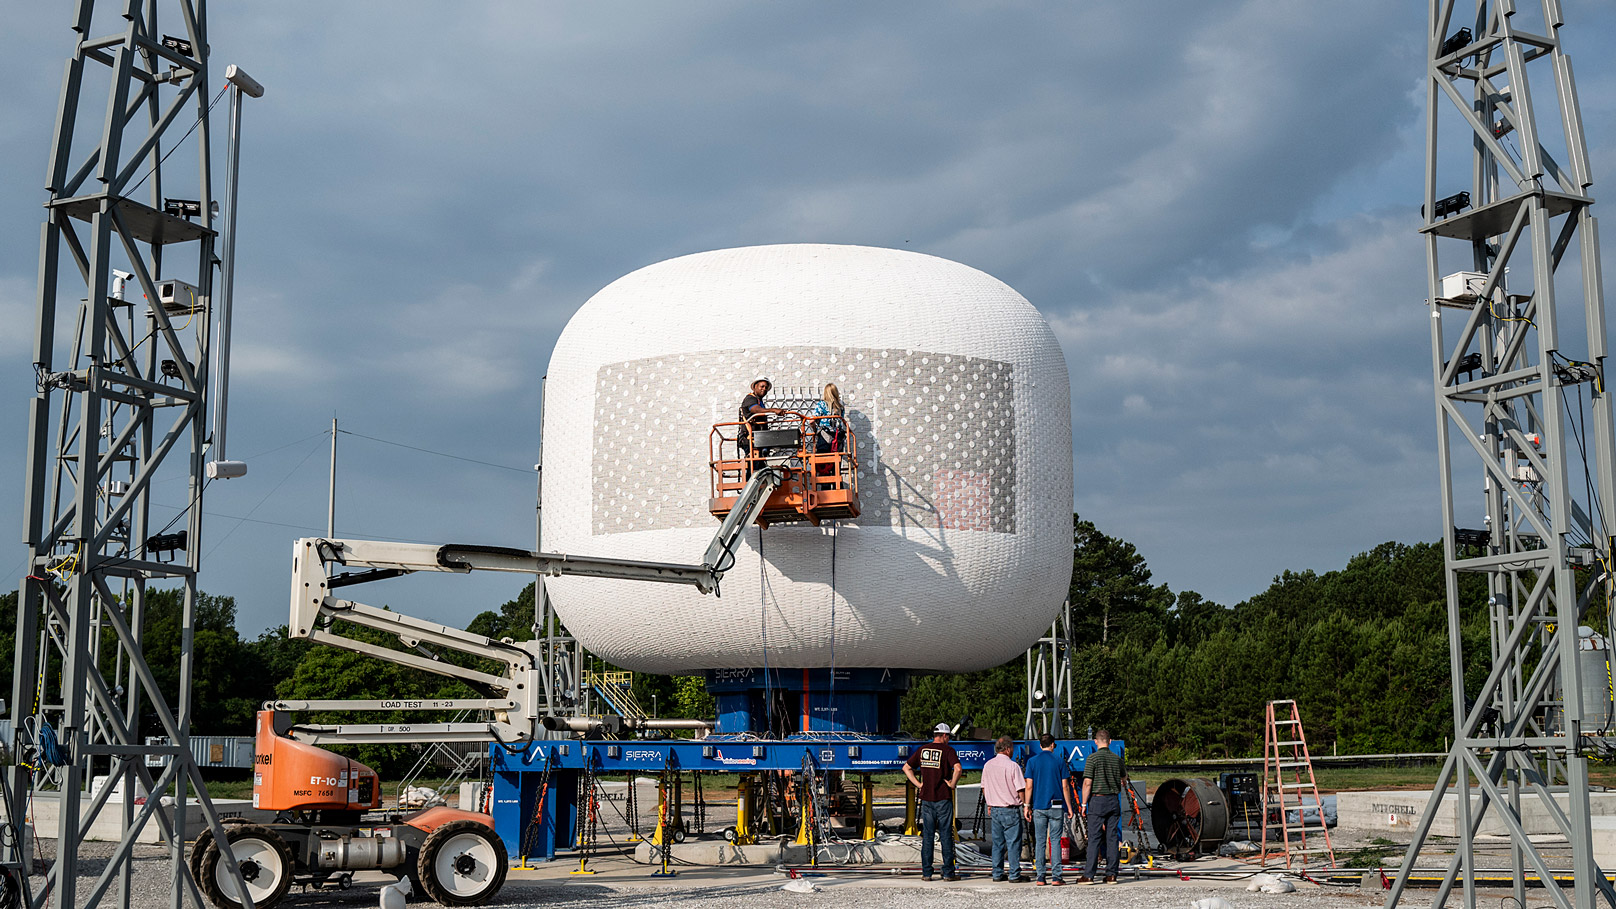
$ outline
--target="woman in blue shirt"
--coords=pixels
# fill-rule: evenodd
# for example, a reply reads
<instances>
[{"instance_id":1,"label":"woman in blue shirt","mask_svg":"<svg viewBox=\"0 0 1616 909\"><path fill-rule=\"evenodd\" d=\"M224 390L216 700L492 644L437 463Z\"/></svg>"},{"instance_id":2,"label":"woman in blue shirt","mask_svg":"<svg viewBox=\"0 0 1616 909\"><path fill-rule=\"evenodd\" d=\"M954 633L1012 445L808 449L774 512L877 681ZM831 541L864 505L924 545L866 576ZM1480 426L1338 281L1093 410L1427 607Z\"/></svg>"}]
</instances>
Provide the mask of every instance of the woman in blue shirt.
<instances>
[{"instance_id":1,"label":"woman in blue shirt","mask_svg":"<svg viewBox=\"0 0 1616 909\"><path fill-rule=\"evenodd\" d=\"M816 453L836 452L844 449L845 422L844 409L838 387L833 383L827 383L824 387L822 398L816 402L810 412L810 417L833 417L837 419L822 419L815 422L816 438Z\"/></svg>"}]
</instances>

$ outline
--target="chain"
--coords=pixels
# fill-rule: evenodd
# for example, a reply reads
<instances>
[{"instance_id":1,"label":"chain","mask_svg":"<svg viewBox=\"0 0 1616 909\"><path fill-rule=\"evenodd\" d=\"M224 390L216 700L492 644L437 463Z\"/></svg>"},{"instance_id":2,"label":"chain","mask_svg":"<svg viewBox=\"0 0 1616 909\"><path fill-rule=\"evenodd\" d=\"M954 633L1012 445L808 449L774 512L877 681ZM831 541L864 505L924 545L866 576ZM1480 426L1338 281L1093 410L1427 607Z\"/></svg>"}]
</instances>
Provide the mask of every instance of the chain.
<instances>
[{"instance_id":1,"label":"chain","mask_svg":"<svg viewBox=\"0 0 1616 909\"><path fill-rule=\"evenodd\" d=\"M640 832L638 812L637 785L635 774L631 772L627 774L628 784L626 799L626 813L632 839L637 841L640 837Z\"/></svg>"},{"instance_id":2,"label":"chain","mask_svg":"<svg viewBox=\"0 0 1616 909\"><path fill-rule=\"evenodd\" d=\"M707 806L702 783L703 771L692 771L693 782L694 816L694 822L697 834L706 834Z\"/></svg>"},{"instance_id":3,"label":"chain","mask_svg":"<svg viewBox=\"0 0 1616 909\"><path fill-rule=\"evenodd\" d=\"M523 861L533 853L533 849L538 845L537 838L543 825L544 809L550 783L552 763L547 754L544 767L540 774L539 793L535 801L534 814L527 828L523 833L519 855Z\"/></svg>"}]
</instances>

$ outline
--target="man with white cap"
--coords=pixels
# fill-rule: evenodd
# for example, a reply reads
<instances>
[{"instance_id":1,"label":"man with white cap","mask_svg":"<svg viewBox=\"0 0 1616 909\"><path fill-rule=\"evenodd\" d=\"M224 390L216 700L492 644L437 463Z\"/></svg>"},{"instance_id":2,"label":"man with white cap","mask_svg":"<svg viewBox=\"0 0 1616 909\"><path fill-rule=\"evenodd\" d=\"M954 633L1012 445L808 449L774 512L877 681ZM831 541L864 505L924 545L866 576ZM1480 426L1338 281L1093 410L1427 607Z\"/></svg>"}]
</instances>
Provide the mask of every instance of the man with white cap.
<instances>
[{"instance_id":1,"label":"man with white cap","mask_svg":"<svg viewBox=\"0 0 1616 909\"><path fill-rule=\"evenodd\" d=\"M954 793L963 771L956 752L949 743L952 730L946 723L940 723L933 729L933 742L919 746L901 768L909 781L919 789L922 829L921 863L923 881L931 881L933 874L934 834L942 840L943 876L944 881L958 881L954 843Z\"/></svg>"}]
</instances>

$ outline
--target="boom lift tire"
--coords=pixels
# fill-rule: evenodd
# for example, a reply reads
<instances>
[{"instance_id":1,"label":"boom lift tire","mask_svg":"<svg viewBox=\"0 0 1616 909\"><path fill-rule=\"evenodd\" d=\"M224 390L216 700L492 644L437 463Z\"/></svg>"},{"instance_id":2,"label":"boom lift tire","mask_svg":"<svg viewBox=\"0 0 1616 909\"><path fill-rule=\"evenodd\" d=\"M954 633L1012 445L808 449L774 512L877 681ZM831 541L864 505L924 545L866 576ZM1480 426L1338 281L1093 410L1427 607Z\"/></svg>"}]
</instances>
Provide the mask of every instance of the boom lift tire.
<instances>
[{"instance_id":1,"label":"boom lift tire","mask_svg":"<svg viewBox=\"0 0 1616 909\"><path fill-rule=\"evenodd\" d=\"M238 864L256 909L270 909L285 896L292 882L293 861L290 849L283 838L272 829L256 824L231 825L226 832L230 848ZM219 909L241 909L242 905L216 840L210 838L203 852L199 868L199 883L203 893L210 903Z\"/></svg>"},{"instance_id":2,"label":"boom lift tire","mask_svg":"<svg viewBox=\"0 0 1616 909\"><path fill-rule=\"evenodd\" d=\"M500 890L506 877L508 857L503 841L487 826L476 821L462 820L445 824L428 835L420 850L417 872L425 894L443 906L470 906L484 903Z\"/></svg>"},{"instance_id":3,"label":"boom lift tire","mask_svg":"<svg viewBox=\"0 0 1616 909\"><path fill-rule=\"evenodd\" d=\"M212 827L206 824L192 845L188 861L193 880L199 883L202 879L201 865L204 857L213 841ZM249 822L245 819L228 817L219 819L225 826L245 824Z\"/></svg>"}]
</instances>

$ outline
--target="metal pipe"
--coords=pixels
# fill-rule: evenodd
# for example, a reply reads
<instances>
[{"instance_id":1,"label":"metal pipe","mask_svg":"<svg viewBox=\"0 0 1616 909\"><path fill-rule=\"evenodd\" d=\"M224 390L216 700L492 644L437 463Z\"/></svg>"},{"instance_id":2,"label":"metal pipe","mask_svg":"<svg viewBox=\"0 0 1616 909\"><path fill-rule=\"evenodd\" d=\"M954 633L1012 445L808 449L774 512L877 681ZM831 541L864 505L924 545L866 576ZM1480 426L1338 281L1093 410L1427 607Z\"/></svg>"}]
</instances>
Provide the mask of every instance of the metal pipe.
<instances>
[{"instance_id":1,"label":"metal pipe","mask_svg":"<svg viewBox=\"0 0 1616 909\"><path fill-rule=\"evenodd\" d=\"M225 479L243 476L248 472L246 463L227 460L226 451L229 371L239 178L240 126L243 93L256 98L264 94L263 86L234 64L226 69L225 79L232 85L228 150L228 172L225 240L221 268L216 365L212 457L205 469L210 478Z\"/></svg>"},{"instance_id":2,"label":"metal pipe","mask_svg":"<svg viewBox=\"0 0 1616 909\"><path fill-rule=\"evenodd\" d=\"M712 721L697 719L663 718L656 719L648 718L640 720L626 720L625 724L628 728L635 729L696 730L702 733L698 738L702 738L711 733L714 725Z\"/></svg>"},{"instance_id":3,"label":"metal pipe","mask_svg":"<svg viewBox=\"0 0 1616 909\"><path fill-rule=\"evenodd\" d=\"M330 469L329 476L327 538L334 538L334 508L336 477L337 440L338 429L337 418L333 416L331 426Z\"/></svg>"},{"instance_id":4,"label":"metal pipe","mask_svg":"<svg viewBox=\"0 0 1616 909\"><path fill-rule=\"evenodd\" d=\"M602 718L555 716L541 717L541 725L546 729L552 731L565 731L586 733L605 731L606 723Z\"/></svg>"}]
</instances>

